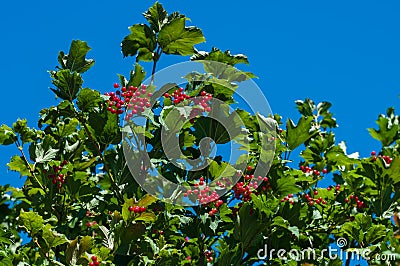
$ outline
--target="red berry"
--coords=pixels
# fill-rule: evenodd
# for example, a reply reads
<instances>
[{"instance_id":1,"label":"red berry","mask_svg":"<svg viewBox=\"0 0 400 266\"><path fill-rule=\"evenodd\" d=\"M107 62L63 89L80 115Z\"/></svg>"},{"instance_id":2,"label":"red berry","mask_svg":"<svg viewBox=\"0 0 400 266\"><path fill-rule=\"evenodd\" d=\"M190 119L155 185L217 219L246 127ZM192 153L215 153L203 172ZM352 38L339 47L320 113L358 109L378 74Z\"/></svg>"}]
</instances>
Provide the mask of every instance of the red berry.
<instances>
[{"instance_id":1,"label":"red berry","mask_svg":"<svg viewBox=\"0 0 400 266\"><path fill-rule=\"evenodd\" d=\"M140 209L140 213L145 212L146 212L146 207L145 206L141 206Z\"/></svg>"},{"instance_id":2,"label":"red berry","mask_svg":"<svg viewBox=\"0 0 400 266\"><path fill-rule=\"evenodd\" d=\"M316 189L314 192L314 195L318 195L318 191Z\"/></svg>"},{"instance_id":3,"label":"red berry","mask_svg":"<svg viewBox=\"0 0 400 266\"><path fill-rule=\"evenodd\" d=\"M96 257L95 255L91 257L92 261L97 261L97 255Z\"/></svg>"},{"instance_id":4,"label":"red berry","mask_svg":"<svg viewBox=\"0 0 400 266\"><path fill-rule=\"evenodd\" d=\"M119 88L119 84L118 83L114 83L113 87L114 85L114 88Z\"/></svg>"},{"instance_id":5,"label":"red berry","mask_svg":"<svg viewBox=\"0 0 400 266\"><path fill-rule=\"evenodd\" d=\"M371 156L376 156L376 151L372 151L371 154Z\"/></svg>"},{"instance_id":6,"label":"red berry","mask_svg":"<svg viewBox=\"0 0 400 266\"><path fill-rule=\"evenodd\" d=\"M90 266L95 266L94 262L90 262L89 265Z\"/></svg>"},{"instance_id":7,"label":"red berry","mask_svg":"<svg viewBox=\"0 0 400 266\"><path fill-rule=\"evenodd\" d=\"M94 264L95 266L99 266L100 264L100 262L99 261L95 261Z\"/></svg>"},{"instance_id":8,"label":"red berry","mask_svg":"<svg viewBox=\"0 0 400 266\"><path fill-rule=\"evenodd\" d=\"M159 230L161 231L157 232L161 235L165 234L164 233L163 230Z\"/></svg>"},{"instance_id":9,"label":"red berry","mask_svg":"<svg viewBox=\"0 0 400 266\"><path fill-rule=\"evenodd\" d=\"M133 206L129 206L128 209L130 212L134 211L134 207Z\"/></svg>"},{"instance_id":10,"label":"red berry","mask_svg":"<svg viewBox=\"0 0 400 266\"><path fill-rule=\"evenodd\" d=\"M325 167L322 171L323 174L326 174L328 171Z\"/></svg>"},{"instance_id":11,"label":"red berry","mask_svg":"<svg viewBox=\"0 0 400 266\"><path fill-rule=\"evenodd\" d=\"M248 165L250 166L247 166L247 171L251 171L253 169L252 166Z\"/></svg>"},{"instance_id":12,"label":"red berry","mask_svg":"<svg viewBox=\"0 0 400 266\"><path fill-rule=\"evenodd\" d=\"M133 209L134 213L139 213L140 211L140 207L139 206L135 206Z\"/></svg>"}]
</instances>

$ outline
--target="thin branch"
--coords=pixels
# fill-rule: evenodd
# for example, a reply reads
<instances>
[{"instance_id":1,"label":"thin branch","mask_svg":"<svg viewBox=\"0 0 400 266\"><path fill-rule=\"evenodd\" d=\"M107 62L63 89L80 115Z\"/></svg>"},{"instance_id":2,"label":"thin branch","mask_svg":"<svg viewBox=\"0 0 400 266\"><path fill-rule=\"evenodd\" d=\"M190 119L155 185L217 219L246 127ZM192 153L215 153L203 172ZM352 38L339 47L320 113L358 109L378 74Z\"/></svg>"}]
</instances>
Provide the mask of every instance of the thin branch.
<instances>
[{"instance_id":1,"label":"thin branch","mask_svg":"<svg viewBox=\"0 0 400 266\"><path fill-rule=\"evenodd\" d=\"M87 135L89 139L95 147L96 150L100 158L103 163L104 170L107 172L110 179L112 185L115 191L117 197L120 202L123 202L123 198L119 191L119 188L115 182L115 180L102 153L100 149L99 145L95 140L88 127L87 126L86 121L84 121L78 112L75 110L76 115L83 126Z\"/></svg>"},{"instance_id":2,"label":"thin branch","mask_svg":"<svg viewBox=\"0 0 400 266\"><path fill-rule=\"evenodd\" d=\"M20 145L18 139L15 143L15 144L20 152L23 159L30 173L34 178L35 180L39 185L42 190L45 190L44 186L41 183L38 179L34 172L34 170L29 163L29 162L23 150L23 147Z\"/></svg>"}]
</instances>

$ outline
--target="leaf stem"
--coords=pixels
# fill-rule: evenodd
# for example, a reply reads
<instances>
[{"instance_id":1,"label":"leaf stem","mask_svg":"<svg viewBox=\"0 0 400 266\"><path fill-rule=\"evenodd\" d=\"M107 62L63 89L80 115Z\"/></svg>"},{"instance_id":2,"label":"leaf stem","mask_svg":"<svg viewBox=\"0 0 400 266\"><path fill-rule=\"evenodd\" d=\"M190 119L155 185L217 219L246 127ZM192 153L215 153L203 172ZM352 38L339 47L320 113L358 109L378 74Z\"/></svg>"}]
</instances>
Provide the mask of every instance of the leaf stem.
<instances>
[{"instance_id":1,"label":"leaf stem","mask_svg":"<svg viewBox=\"0 0 400 266\"><path fill-rule=\"evenodd\" d=\"M19 142L18 140L14 142L20 152L23 159L26 165L29 170L30 173L38 184L39 184L40 188L44 191L45 189L44 187L38 179L34 172L34 170L29 163L27 158L23 150L23 148Z\"/></svg>"},{"instance_id":2,"label":"leaf stem","mask_svg":"<svg viewBox=\"0 0 400 266\"><path fill-rule=\"evenodd\" d=\"M162 50L160 46L158 46L156 51L153 57L153 62L152 73L151 80L150 84L152 85L154 82L155 75L157 63L160 58L162 54Z\"/></svg>"}]
</instances>

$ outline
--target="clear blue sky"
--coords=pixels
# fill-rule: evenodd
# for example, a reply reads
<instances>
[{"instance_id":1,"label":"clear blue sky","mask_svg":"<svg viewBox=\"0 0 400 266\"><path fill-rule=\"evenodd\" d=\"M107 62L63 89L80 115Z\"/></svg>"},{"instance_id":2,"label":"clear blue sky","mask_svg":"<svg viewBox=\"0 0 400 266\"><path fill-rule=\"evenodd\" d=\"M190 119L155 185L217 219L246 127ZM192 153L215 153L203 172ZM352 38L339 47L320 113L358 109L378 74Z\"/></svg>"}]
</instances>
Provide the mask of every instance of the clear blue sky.
<instances>
[{"instance_id":1,"label":"clear blue sky","mask_svg":"<svg viewBox=\"0 0 400 266\"><path fill-rule=\"evenodd\" d=\"M259 78L257 82L266 94L273 111L287 117L297 117L294 101L308 97L318 101L326 100L331 102L340 126L337 130L337 140L347 140L349 152L360 151L362 156L368 156L371 149L379 149L379 143L369 137L366 128L375 126L375 119L390 106L399 107L400 81L400 37L399 33L400 5L399 1L260 1L186 1L160 1L168 11L178 10L190 17L193 24L201 28L207 39L207 43L199 45L199 49L209 50L213 46L248 55L251 65L245 69L254 72ZM0 23L2 27L0 47L0 74L3 97L0 123L10 124L19 117L28 119L33 127L40 109L56 103L54 96L48 88L51 84L47 71L57 66L57 55L60 50L67 51L72 39L86 40L93 49L90 54L96 61L95 65L84 77L87 86L104 92L111 89L113 82L117 81L117 73L127 74L133 62L132 58L122 58L119 45L123 37L128 34L127 26L144 21L142 14L154 1L84 1L72 0L65 2L42 0L38 1L3 1L0 5ZM5 183L10 178L4 165L15 149L2 148L0 155L0 182ZM175 56L164 56L159 67L167 66L182 59Z\"/></svg>"},{"instance_id":2,"label":"clear blue sky","mask_svg":"<svg viewBox=\"0 0 400 266\"><path fill-rule=\"evenodd\" d=\"M400 81L400 37L398 27L400 23L400 4L396 1L336 1L332 3L325 1L250 1L245 2L205 0L204 1L160 1L169 12L178 10L190 17L193 24L201 28L208 42L198 45L198 49L210 50L213 45L224 50L229 49L234 53L243 53L248 55L251 65L243 68L253 72L259 77L256 81L267 97L273 111L286 117L299 118L293 101L307 97L317 101L330 101L340 126L337 130L337 140L346 140L349 152L359 151L362 156L368 156L370 151L379 148L379 143L370 138L366 128L375 126L375 119L390 106L399 107ZM57 55L60 50L67 51L72 39L86 40L93 49L89 55L96 60L95 66L84 75L85 86L102 91L112 90L112 85L117 79L116 73L128 74L133 62L132 58L122 58L119 45L124 36L128 34L127 26L145 21L141 14L151 5L153 1L86 1L70 0L67 5L57 1L42 0L38 1L5 1L0 8L0 23L3 29L0 45L0 74L3 97L0 123L10 124L18 118L27 118L31 126L35 126L40 109L57 103L52 92L48 89L51 85L48 70L52 70L57 64ZM15 151L14 147L1 147L0 160L0 183L19 183L15 175L8 174L5 164ZM177 56L163 56L158 69L183 60Z\"/></svg>"},{"instance_id":3,"label":"clear blue sky","mask_svg":"<svg viewBox=\"0 0 400 266\"><path fill-rule=\"evenodd\" d=\"M400 17L400 2L394 0L380 1L360 0L344 1L297 0L277 1L268 0L250 1L205 0L199 1L171 1L161 1L168 11L180 11L190 17L193 24L202 29L207 42L196 47L208 51L213 45L223 50L229 49L234 53L245 53L249 58L251 65L245 69L253 72L260 78L256 81L266 94L273 111L287 117L299 118L293 101L307 97L317 101L330 101L340 126L337 131L337 140L346 140L349 152L359 151L362 156L368 156L370 151L379 148L379 143L371 138L366 129L375 126L375 119L390 106L400 109L400 37L399 33ZM27 118L31 126L35 126L39 110L57 103L52 92L48 89L51 84L47 71L57 66L57 55L60 50L67 50L72 39L86 40L93 49L89 55L96 60L95 66L83 76L87 86L104 92L112 89L112 84L117 81L117 73L127 74L133 62L132 58L122 58L119 45L124 36L128 34L127 26L144 21L142 14L154 1L134 0L108 1L102 0L26 1L2 1L0 5L0 23L2 27L0 47L0 72L2 99L1 103L0 124L10 124L18 118ZM0 183L21 184L17 175L8 173L5 164L16 151L14 147L0 147ZM174 56L166 56L161 60L160 67L167 66L182 59Z\"/></svg>"}]
</instances>

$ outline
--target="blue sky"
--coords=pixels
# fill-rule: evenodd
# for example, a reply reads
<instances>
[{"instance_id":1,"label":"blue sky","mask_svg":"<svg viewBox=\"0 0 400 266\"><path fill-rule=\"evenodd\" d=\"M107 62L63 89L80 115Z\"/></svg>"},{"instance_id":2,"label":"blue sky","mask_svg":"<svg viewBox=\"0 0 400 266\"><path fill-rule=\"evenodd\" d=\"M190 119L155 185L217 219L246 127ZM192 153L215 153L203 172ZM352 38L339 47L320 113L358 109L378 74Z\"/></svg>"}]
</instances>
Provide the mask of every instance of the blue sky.
<instances>
[{"instance_id":1,"label":"blue sky","mask_svg":"<svg viewBox=\"0 0 400 266\"><path fill-rule=\"evenodd\" d=\"M202 29L208 42L197 46L200 50L210 50L213 45L223 50L229 49L234 53L243 53L249 57L250 66L243 68L255 73L259 77L256 81L267 97L273 111L287 117L299 118L293 101L307 97L317 101L327 100L333 103L332 111L335 115L340 126L337 130L337 140L346 140L349 152L359 151L362 156L368 156L371 150L379 150L379 143L371 138L366 129L375 126L374 120L390 106L399 109L400 79L400 37L399 33L400 2L392 0L382 1L342 1L297 1L293 0L281 1L229 1L225 0L179 1L161 1L168 11L180 11L191 18L191 23ZM128 74L134 59L122 57L119 45L124 36L128 34L128 26L145 21L141 15L154 1L124 0L111 2L103 0L35 1L2 1L0 5L0 23L2 27L0 47L0 74L2 94L0 124L11 124L19 117L28 119L30 126L35 126L40 109L58 103L49 88L51 84L47 71L57 66L57 55L60 50L67 51L72 39L86 40L93 49L89 55L96 60L95 66L88 72L84 74L85 86L105 92L112 89L112 84L117 81L117 73ZM0 183L21 184L17 175L8 173L5 164L16 151L14 147L1 147L0 158ZM160 68L182 61L180 57L166 56L161 59Z\"/></svg>"}]
</instances>

